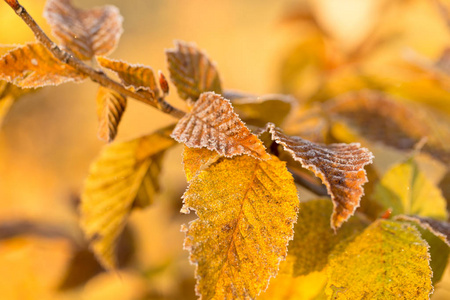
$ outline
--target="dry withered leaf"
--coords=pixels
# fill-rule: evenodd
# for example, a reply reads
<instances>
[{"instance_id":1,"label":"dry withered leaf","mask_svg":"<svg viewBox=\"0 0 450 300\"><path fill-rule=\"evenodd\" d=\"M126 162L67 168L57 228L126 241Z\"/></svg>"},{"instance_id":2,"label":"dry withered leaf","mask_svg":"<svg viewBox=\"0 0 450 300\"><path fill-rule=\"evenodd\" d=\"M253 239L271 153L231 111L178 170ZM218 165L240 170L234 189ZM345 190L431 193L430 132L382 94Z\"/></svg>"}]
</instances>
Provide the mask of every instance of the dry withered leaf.
<instances>
[{"instance_id":1,"label":"dry withered leaf","mask_svg":"<svg viewBox=\"0 0 450 300\"><path fill-rule=\"evenodd\" d=\"M112 52L116 47L123 31L122 26L123 19L116 7L111 5L85 10L79 9L73 6L71 0L48 0L44 12L44 16L51 26L53 35L59 39L63 46L79 58L83 60L89 60L95 55L106 55Z\"/></svg>"},{"instance_id":2,"label":"dry withered leaf","mask_svg":"<svg viewBox=\"0 0 450 300\"><path fill-rule=\"evenodd\" d=\"M125 110L127 103L127 98L120 94L115 91L109 89L99 85L97 96L97 113L99 121L98 133L98 137L102 140L109 142L113 141L117 133L119 123Z\"/></svg>"},{"instance_id":3,"label":"dry withered leaf","mask_svg":"<svg viewBox=\"0 0 450 300\"><path fill-rule=\"evenodd\" d=\"M82 80L86 77L70 66L62 63L57 59L40 43L29 43L23 46L20 46L8 52L0 58L0 79L14 84L22 88L35 88L50 85L58 85L67 82L73 81L77 82Z\"/></svg>"},{"instance_id":4,"label":"dry withered leaf","mask_svg":"<svg viewBox=\"0 0 450 300\"><path fill-rule=\"evenodd\" d=\"M267 287L269 279L276 276L281 260L285 259L287 252L287 244L293 235L293 226L296 220L299 202L293 180L284 163L274 156L265 161L244 155L231 158L223 158L198 174L191 182L183 197L185 202L181 211L187 213L194 209L199 218L189 224L189 228L184 228L186 235L184 246L190 253L190 261L197 265L196 275L197 280L196 293L206 299L253 299Z\"/></svg>"},{"instance_id":5,"label":"dry withered leaf","mask_svg":"<svg viewBox=\"0 0 450 300\"><path fill-rule=\"evenodd\" d=\"M121 61L99 56L97 59L98 63L103 67L111 70L117 73L123 84L130 90L134 92L137 91L143 91L149 93L152 98L155 99L159 96L159 88L158 88L153 70L150 67L142 65L136 65Z\"/></svg>"},{"instance_id":6,"label":"dry withered leaf","mask_svg":"<svg viewBox=\"0 0 450 300\"><path fill-rule=\"evenodd\" d=\"M222 91L220 79L216 67L209 59L205 53L198 49L195 45L181 41L175 41L176 48L166 50L166 54L168 62L171 80L176 86L178 93L181 98L186 100L189 99L196 101L199 97L201 93L211 91L220 94Z\"/></svg>"},{"instance_id":7,"label":"dry withered leaf","mask_svg":"<svg viewBox=\"0 0 450 300\"><path fill-rule=\"evenodd\" d=\"M165 150L177 143L169 136L173 126L169 126L149 135L126 142L108 145L102 152L97 160L91 165L89 175L85 183L81 199L81 226L95 255L106 269L113 269L116 265L116 259L115 250L118 236L122 232L132 208L136 206L142 207L151 203L155 193L158 189L158 178L161 166L161 161Z\"/></svg>"},{"instance_id":8,"label":"dry withered leaf","mask_svg":"<svg viewBox=\"0 0 450 300\"><path fill-rule=\"evenodd\" d=\"M366 173L364 169L365 165L372 163L373 155L368 149L361 147L359 143L345 144L332 144L326 145L313 143L295 136L289 136L285 134L273 124L269 123L266 128L271 134L273 139L276 143L281 144L286 151L289 152L296 161L300 162L301 166L313 172L316 176L320 178L325 185L332 199L334 206L333 213L331 219L331 227L336 230L352 215L360 203L360 200L364 192L362 186L367 180Z\"/></svg>"},{"instance_id":9,"label":"dry withered leaf","mask_svg":"<svg viewBox=\"0 0 450 300\"><path fill-rule=\"evenodd\" d=\"M205 148L216 151L223 156L230 157L237 155L247 154L262 159L267 159L270 157L267 153L261 141L253 134L250 131L234 112L230 101L212 92L207 92L200 95L192 110L179 120L171 136L180 143L192 148Z\"/></svg>"},{"instance_id":10,"label":"dry withered leaf","mask_svg":"<svg viewBox=\"0 0 450 300\"><path fill-rule=\"evenodd\" d=\"M425 229L430 231L442 240L450 247L450 223L443 221L436 220L432 218L409 215L399 215L395 218L399 220L412 221L418 224Z\"/></svg>"}]
</instances>

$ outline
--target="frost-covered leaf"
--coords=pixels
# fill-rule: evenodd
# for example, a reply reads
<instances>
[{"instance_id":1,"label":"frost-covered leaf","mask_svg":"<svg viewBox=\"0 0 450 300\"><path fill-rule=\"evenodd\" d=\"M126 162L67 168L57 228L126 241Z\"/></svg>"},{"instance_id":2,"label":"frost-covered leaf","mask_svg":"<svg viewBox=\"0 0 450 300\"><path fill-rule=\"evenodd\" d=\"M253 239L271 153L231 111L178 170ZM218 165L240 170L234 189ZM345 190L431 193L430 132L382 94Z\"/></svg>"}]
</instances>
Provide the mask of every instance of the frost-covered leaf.
<instances>
[{"instance_id":1,"label":"frost-covered leaf","mask_svg":"<svg viewBox=\"0 0 450 300\"><path fill-rule=\"evenodd\" d=\"M374 196L377 201L383 205L386 209L391 208L393 215L403 214L414 215L429 217L440 220L447 220L446 201L443 197L441 192L419 169L414 160L410 159L407 162L398 164L392 167L382 178L375 188Z\"/></svg>"},{"instance_id":2,"label":"frost-covered leaf","mask_svg":"<svg viewBox=\"0 0 450 300\"><path fill-rule=\"evenodd\" d=\"M270 158L261 141L253 134L250 131L234 112L233 108L228 100L212 92L206 92L201 95L190 112L180 119L172 134L173 138L191 148L205 148L216 151L221 155L228 157L244 154L250 155L262 159Z\"/></svg>"},{"instance_id":3,"label":"frost-covered leaf","mask_svg":"<svg viewBox=\"0 0 450 300\"><path fill-rule=\"evenodd\" d=\"M100 86L98 90L97 97L97 113L99 121L98 133L98 137L102 140L109 142L113 141L117 133L119 123L124 112L127 104L127 98L117 92L104 87Z\"/></svg>"},{"instance_id":4,"label":"frost-covered leaf","mask_svg":"<svg viewBox=\"0 0 450 300\"><path fill-rule=\"evenodd\" d=\"M280 262L287 255L287 244L293 235L293 226L296 220L299 202L293 180L284 163L273 156L268 160L263 161L244 155L231 158L223 158L198 174L191 182L183 197L184 201L182 212L196 211L198 218L186 228L185 248L190 251L190 261L197 265L196 275L197 279L196 292L205 299L235 299L254 298L267 287L270 278L276 276Z\"/></svg>"},{"instance_id":5,"label":"frost-covered leaf","mask_svg":"<svg viewBox=\"0 0 450 300\"><path fill-rule=\"evenodd\" d=\"M291 154L294 159L300 163L302 167L314 172L315 175L320 178L325 185L332 199L334 206L333 213L331 219L331 227L335 229L339 228L354 212L360 203L360 200L364 192L362 186L367 181L366 172L363 166L372 163L373 155L368 149L361 147L359 143L345 144L334 144L326 145L313 143L296 136L289 136L285 134L273 124L269 123L266 128L271 134L273 139L276 143L281 144L286 151Z\"/></svg>"},{"instance_id":6,"label":"frost-covered leaf","mask_svg":"<svg viewBox=\"0 0 450 300\"><path fill-rule=\"evenodd\" d=\"M188 183L201 171L205 169L218 160L221 156L217 152L209 150L205 148L190 148L185 146L183 153L183 158L184 172Z\"/></svg>"},{"instance_id":7,"label":"frost-covered leaf","mask_svg":"<svg viewBox=\"0 0 450 300\"><path fill-rule=\"evenodd\" d=\"M365 227L363 223L356 218L352 218L346 223L335 233L329 226L330 216L333 210L333 206L329 199L318 199L301 203L301 209L298 216L299 220L294 227L294 240L290 243L288 252L294 261L292 274L295 276L305 275L315 271L321 271L327 264L329 255L335 246L341 241L345 239L349 239L362 231Z\"/></svg>"},{"instance_id":8,"label":"frost-covered leaf","mask_svg":"<svg viewBox=\"0 0 450 300\"><path fill-rule=\"evenodd\" d=\"M428 246L414 226L399 222L384 220L378 220L370 225L362 234L349 243L341 243L331 256L327 270L329 280L327 284L326 292L330 299L428 299L433 289L431 280L432 274L429 264L430 256L428 252Z\"/></svg>"},{"instance_id":9,"label":"frost-covered leaf","mask_svg":"<svg viewBox=\"0 0 450 300\"><path fill-rule=\"evenodd\" d=\"M411 221L416 223L425 229L430 231L437 236L442 240L450 247L450 223L444 221L440 221L435 219L424 217L408 215L400 215L395 218L401 220Z\"/></svg>"},{"instance_id":10,"label":"frost-covered leaf","mask_svg":"<svg viewBox=\"0 0 450 300\"><path fill-rule=\"evenodd\" d=\"M136 65L121 61L99 56L97 60L102 67L109 69L117 73L122 82L126 87L134 92L137 91L144 91L150 94L151 97L155 99L159 96L159 91L152 68L142 65Z\"/></svg>"},{"instance_id":11,"label":"frost-covered leaf","mask_svg":"<svg viewBox=\"0 0 450 300\"><path fill-rule=\"evenodd\" d=\"M270 95L256 96L245 96L237 98L229 98L235 111L243 121L249 124L257 126L264 126L270 121L279 127L285 120L291 111L296 101L294 97L278 94L268 94Z\"/></svg>"},{"instance_id":12,"label":"frost-covered leaf","mask_svg":"<svg viewBox=\"0 0 450 300\"><path fill-rule=\"evenodd\" d=\"M160 169L160 161L165 150L176 143L169 136L172 126L146 136L122 143L112 144L104 148L100 156L90 167L90 172L85 184L82 196L81 211L81 225L94 253L105 268L110 269L116 267L115 250L117 238L122 231L132 208L136 206L144 206L152 201L154 194L158 189L157 181Z\"/></svg>"},{"instance_id":13,"label":"frost-covered leaf","mask_svg":"<svg viewBox=\"0 0 450 300\"><path fill-rule=\"evenodd\" d=\"M95 55L106 55L112 52L116 47L123 31L122 26L123 19L116 7L111 5L85 10L79 9L73 6L71 0L48 0L44 12L44 16L51 26L53 35L59 39L63 46L82 60L89 60Z\"/></svg>"},{"instance_id":14,"label":"frost-covered leaf","mask_svg":"<svg viewBox=\"0 0 450 300\"><path fill-rule=\"evenodd\" d=\"M18 47L4 54L0 59L0 79L14 84L22 88L35 88L48 85L58 85L67 82L73 81L78 82L86 77L70 66L62 63L58 60L40 43L30 43L23 46Z\"/></svg>"},{"instance_id":15,"label":"frost-covered leaf","mask_svg":"<svg viewBox=\"0 0 450 300\"><path fill-rule=\"evenodd\" d=\"M166 50L166 54L168 62L171 80L176 86L178 93L181 98L186 100L190 98L191 100L196 101L199 97L201 93L210 91L221 94L222 90L219 75L215 66L209 59L206 54L198 49L195 45L181 41L175 41L175 49Z\"/></svg>"}]
</instances>

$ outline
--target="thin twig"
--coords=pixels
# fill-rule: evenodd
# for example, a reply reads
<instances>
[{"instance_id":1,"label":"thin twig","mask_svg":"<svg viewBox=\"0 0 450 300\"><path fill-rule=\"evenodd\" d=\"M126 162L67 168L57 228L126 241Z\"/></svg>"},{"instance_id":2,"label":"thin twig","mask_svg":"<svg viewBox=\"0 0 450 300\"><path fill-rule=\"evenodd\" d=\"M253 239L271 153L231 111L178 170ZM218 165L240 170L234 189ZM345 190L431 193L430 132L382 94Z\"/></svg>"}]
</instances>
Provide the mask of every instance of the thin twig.
<instances>
[{"instance_id":1,"label":"thin twig","mask_svg":"<svg viewBox=\"0 0 450 300\"><path fill-rule=\"evenodd\" d=\"M153 107L178 119L184 116L184 112L172 106L162 98L158 99L152 99L142 91L138 91L134 92L127 89L121 84L108 77L105 73L100 70L96 70L71 54L63 50L49 38L22 5L21 6L17 0L5 0L6 3L11 6L16 13L28 26L33 32L38 41L42 43L59 61L68 65L69 65L81 73L89 77L93 81L107 88L114 90L123 95L136 99Z\"/></svg>"},{"instance_id":2,"label":"thin twig","mask_svg":"<svg viewBox=\"0 0 450 300\"><path fill-rule=\"evenodd\" d=\"M328 194L326 187L322 184L318 183L315 181L309 176L308 175L293 168L288 168L293 177L295 182L308 190L319 196L327 196Z\"/></svg>"}]
</instances>

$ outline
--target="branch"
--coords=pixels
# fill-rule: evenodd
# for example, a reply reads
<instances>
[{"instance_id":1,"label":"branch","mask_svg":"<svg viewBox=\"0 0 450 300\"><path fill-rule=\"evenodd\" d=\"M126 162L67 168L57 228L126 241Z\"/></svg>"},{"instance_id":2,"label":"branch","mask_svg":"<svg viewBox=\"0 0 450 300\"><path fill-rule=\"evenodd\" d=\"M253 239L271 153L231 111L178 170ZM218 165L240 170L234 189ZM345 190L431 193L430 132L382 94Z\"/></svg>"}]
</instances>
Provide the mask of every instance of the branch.
<instances>
[{"instance_id":1,"label":"branch","mask_svg":"<svg viewBox=\"0 0 450 300\"><path fill-rule=\"evenodd\" d=\"M59 61L72 67L81 73L89 77L93 81L107 88L114 90L119 93L138 100L174 117L179 119L186 114L182 111L177 109L165 101L163 97L159 97L156 101L143 91L138 91L134 92L127 89L121 84L111 79L102 70L96 70L71 54L63 50L49 38L22 5L21 6L17 0L4 0L28 26L33 32L38 41L44 45Z\"/></svg>"},{"instance_id":2,"label":"branch","mask_svg":"<svg viewBox=\"0 0 450 300\"><path fill-rule=\"evenodd\" d=\"M288 168L294 179L295 183L296 183L305 188L311 192L319 196L329 196L326 187L322 184L316 181L305 173L298 170L294 168Z\"/></svg>"}]
</instances>

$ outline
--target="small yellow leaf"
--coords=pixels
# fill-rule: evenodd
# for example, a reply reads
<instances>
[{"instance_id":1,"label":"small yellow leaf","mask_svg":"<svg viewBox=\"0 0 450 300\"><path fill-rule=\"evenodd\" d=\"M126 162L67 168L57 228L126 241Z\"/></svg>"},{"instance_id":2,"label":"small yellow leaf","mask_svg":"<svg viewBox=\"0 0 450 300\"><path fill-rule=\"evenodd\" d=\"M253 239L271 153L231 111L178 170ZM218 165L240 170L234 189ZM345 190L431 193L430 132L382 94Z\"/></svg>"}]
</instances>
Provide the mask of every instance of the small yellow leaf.
<instances>
[{"instance_id":1,"label":"small yellow leaf","mask_svg":"<svg viewBox=\"0 0 450 300\"><path fill-rule=\"evenodd\" d=\"M305 168L311 171L322 180L332 198L334 208L331 220L331 225L333 229L339 228L354 212L359 205L363 192L362 186L367 180L366 173L364 169L365 165L372 163L373 155L368 149L361 147L359 143L345 144L335 144L325 145L313 143L295 136L289 136L285 134L273 124L269 123L266 128L272 135L272 139L283 147L297 161Z\"/></svg>"},{"instance_id":2,"label":"small yellow leaf","mask_svg":"<svg viewBox=\"0 0 450 300\"><path fill-rule=\"evenodd\" d=\"M190 44L182 41L176 41L175 44L176 48L172 49L166 50L166 54L169 66L170 76L177 89L178 93L181 98L186 100L189 99L196 101L199 97L201 93L211 91L220 94L222 92L220 80L216 67L209 59L206 54L199 50L194 44Z\"/></svg>"},{"instance_id":3,"label":"small yellow leaf","mask_svg":"<svg viewBox=\"0 0 450 300\"><path fill-rule=\"evenodd\" d=\"M440 220L447 220L446 201L443 197L441 192L418 168L417 164L411 159L406 162L395 165L385 174L375 188L374 196L377 201L383 205L386 209L391 208L393 215L403 214L414 215L429 217Z\"/></svg>"},{"instance_id":4,"label":"small yellow leaf","mask_svg":"<svg viewBox=\"0 0 450 300\"><path fill-rule=\"evenodd\" d=\"M214 150L221 155L228 157L245 154L262 159L268 159L269 157L262 143L245 125L234 112L233 108L228 100L212 92L208 92L202 94L194 106L191 112L187 113L182 119L180 119L171 136L180 143L192 148L206 148L210 150Z\"/></svg>"},{"instance_id":5,"label":"small yellow leaf","mask_svg":"<svg viewBox=\"0 0 450 300\"><path fill-rule=\"evenodd\" d=\"M290 243L288 252L294 261L293 266L293 276L305 275L315 271L320 271L327 265L329 255L334 248L340 241L347 240L360 233L365 227L361 221L356 218L352 218L339 229L336 235L329 225L329 217L333 209L333 205L329 199L319 199L307 201L301 204L302 208L299 213L298 219L302 221L296 223L294 230L294 240Z\"/></svg>"},{"instance_id":6,"label":"small yellow leaf","mask_svg":"<svg viewBox=\"0 0 450 300\"><path fill-rule=\"evenodd\" d=\"M327 284L326 292L330 299L428 299L433 289L431 282L432 272L429 265L430 256L428 252L428 245L421 237L416 228L405 223L385 220L378 220L370 225L362 234L349 244L343 243L331 256L327 271L329 280Z\"/></svg>"},{"instance_id":7,"label":"small yellow leaf","mask_svg":"<svg viewBox=\"0 0 450 300\"><path fill-rule=\"evenodd\" d=\"M122 26L123 19L116 7L111 5L85 10L76 8L72 5L71 0L48 0L44 12L44 16L51 26L53 35L59 39L63 46L80 59L84 60L88 60L95 55L106 55L112 52L116 47L123 31Z\"/></svg>"},{"instance_id":8,"label":"small yellow leaf","mask_svg":"<svg viewBox=\"0 0 450 300\"><path fill-rule=\"evenodd\" d=\"M185 175L188 183L201 171L205 169L218 160L221 156L217 152L209 150L205 148L200 148L198 149L194 148L190 148L185 146L183 153L183 162Z\"/></svg>"},{"instance_id":9,"label":"small yellow leaf","mask_svg":"<svg viewBox=\"0 0 450 300\"><path fill-rule=\"evenodd\" d=\"M160 93L158 88L152 68L142 65L136 65L130 64L126 62L115 60L100 56L98 56L97 59L98 63L103 67L111 70L117 73L123 84L130 90L134 92L139 91L144 91L150 94L150 96L154 99L158 98Z\"/></svg>"},{"instance_id":10,"label":"small yellow leaf","mask_svg":"<svg viewBox=\"0 0 450 300\"><path fill-rule=\"evenodd\" d=\"M201 172L191 180L190 185L184 196L183 212L195 211L199 218L190 223L186 230L185 249L190 250L190 261L197 265L196 275L197 279L196 293L206 299L237 299L254 298L267 288L269 279L276 276L280 262L287 255L287 244L293 235L293 226L296 221L299 202L294 182L284 163L273 156L267 162L244 155L231 158L222 158L217 162Z\"/></svg>"},{"instance_id":11,"label":"small yellow leaf","mask_svg":"<svg viewBox=\"0 0 450 300\"><path fill-rule=\"evenodd\" d=\"M99 85L97 96L97 113L99 121L98 136L100 139L109 142L113 141L117 133L119 123L124 112L127 104L127 98L124 96L114 91Z\"/></svg>"},{"instance_id":12,"label":"small yellow leaf","mask_svg":"<svg viewBox=\"0 0 450 300\"><path fill-rule=\"evenodd\" d=\"M111 144L104 149L100 156L92 165L82 194L81 211L81 225L94 253L105 268L110 269L116 267L115 250L117 238L124 228L129 214L134 205L141 206L152 202L153 192L158 191L157 180L160 168L160 161L165 150L176 143L169 137L169 133L173 127L168 127L152 134L123 143ZM142 199L143 196L151 198Z\"/></svg>"},{"instance_id":13,"label":"small yellow leaf","mask_svg":"<svg viewBox=\"0 0 450 300\"><path fill-rule=\"evenodd\" d=\"M67 82L73 81L78 82L86 77L70 66L59 61L40 43L30 43L23 46L18 47L8 52L0 58L0 80L4 80L14 84L22 88L35 88L48 85L58 85Z\"/></svg>"}]
</instances>

